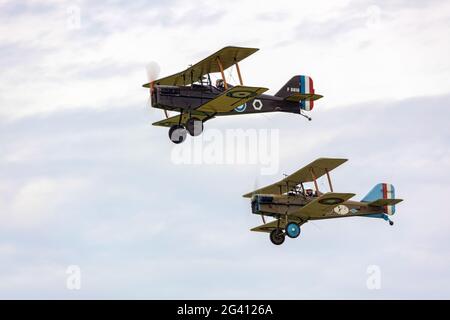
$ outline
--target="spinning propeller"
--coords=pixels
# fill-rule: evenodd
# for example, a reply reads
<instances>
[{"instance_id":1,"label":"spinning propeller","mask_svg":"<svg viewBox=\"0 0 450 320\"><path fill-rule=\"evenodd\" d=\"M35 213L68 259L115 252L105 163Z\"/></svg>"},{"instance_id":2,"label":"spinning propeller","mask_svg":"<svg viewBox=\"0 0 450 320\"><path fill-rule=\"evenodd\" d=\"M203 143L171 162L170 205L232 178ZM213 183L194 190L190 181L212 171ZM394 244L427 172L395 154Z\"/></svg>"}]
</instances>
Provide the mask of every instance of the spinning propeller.
<instances>
[{"instance_id":1,"label":"spinning propeller","mask_svg":"<svg viewBox=\"0 0 450 320\"><path fill-rule=\"evenodd\" d=\"M153 84L153 83L158 77L160 73L160 68L159 64L153 61L151 61L146 65L146 69L147 79L150 84L150 93L149 97L147 101L147 104L150 108L152 105L152 94L154 89ZM167 110L164 110L164 111L166 118L169 118Z\"/></svg>"}]
</instances>

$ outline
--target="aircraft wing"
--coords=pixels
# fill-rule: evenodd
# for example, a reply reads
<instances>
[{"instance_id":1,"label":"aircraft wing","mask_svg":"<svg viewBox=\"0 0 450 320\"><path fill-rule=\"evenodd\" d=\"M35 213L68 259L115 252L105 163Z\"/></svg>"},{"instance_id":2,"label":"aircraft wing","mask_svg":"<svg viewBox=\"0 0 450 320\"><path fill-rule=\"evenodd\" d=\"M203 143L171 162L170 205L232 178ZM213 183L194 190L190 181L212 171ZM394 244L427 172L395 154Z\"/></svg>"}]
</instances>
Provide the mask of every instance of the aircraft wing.
<instances>
[{"instance_id":1,"label":"aircraft wing","mask_svg":"<svg viewBox=\"0 0 450 320\"><path fill-rule=\"evenodd\" d=\"M173 125L180 123L184 125L185 125L188 119L189 119L189 115L188 114L184 114L181 118L181 123L180 120L180 115L175 116L165 119L159 121L151 124L155 126L170 127ZM212 118L206 115L196 114L194 116L200 120L203 120L207 118Z\"/></svg>"},{"instance_id":2,"label":"aircraft wing","mask_svg":"<svg viewBox=\"0 0 450 320\"><path fill-rule=\"evenodd\" d=\"M291 213L292 216L300 217L306 219L323 217L338 205L352 198L356 194L350 193L341 193L329 192L315 199L304 206L299 208L298 210Z\"/></svg>"},{"instance_id":3,"label":"aircraft wing","mask_svg":"<svg viewBox=\"0 0 450 320\"><path fill-rule=\"evenodd\" d=\"M347 159L327 158L319 158L294 173L279 181L275 183L248 193L242 196L249 198L254 194L283 194L291 190L300 183L311 182L314 180L313 175L317 179L326 174L327 170L329 172L337 167L347 161Z\"/></svg>"},{"instance_id":4,"label":"aircraft wing","mask_svg":"<svg viewBox=\"0 0 450 320\"><path fill-rule=\"evenodd\" d=\"M219 58L224 70L239 62L259 50L256 48L248 48L231 46L227 46L218 51L183 71L170 76L158 79L153 82L157 85L188 85L201 79L205 75L211 73L220 72L220 69L217 58ZM143 87L149 88L151 83L143 84Z\"/></svg>"},{"instance_id":5,"label":"aircraft wing","mask_svg":"<svg viewBox=\"0 0 450 320\"><path fill-rule=\"evenodd\" d=\"M252 227L251 231L262 232L266 232L270 233L270 232L278 227L278 221L276 220L264 224L253 228ZM280 228L284 229L286 225L286 223L285 219L281 219L279 225ZM307 221L298 221L299 225L301 225Z\"/></svg>"},{"instance_id":6,"label":"aircraft wing","mask_svg":"<svg viewBox=\"0 0 450 320\"><path fill-rule=\"evenodd\" d=\"M224 92L218 96L202 105L194 110L197 111L213 113L228 112L243 104L259 95L268 90L267 88L259 87L254 87L244 86L239 85L231 88Z\"/></svg>"}]
</instances>

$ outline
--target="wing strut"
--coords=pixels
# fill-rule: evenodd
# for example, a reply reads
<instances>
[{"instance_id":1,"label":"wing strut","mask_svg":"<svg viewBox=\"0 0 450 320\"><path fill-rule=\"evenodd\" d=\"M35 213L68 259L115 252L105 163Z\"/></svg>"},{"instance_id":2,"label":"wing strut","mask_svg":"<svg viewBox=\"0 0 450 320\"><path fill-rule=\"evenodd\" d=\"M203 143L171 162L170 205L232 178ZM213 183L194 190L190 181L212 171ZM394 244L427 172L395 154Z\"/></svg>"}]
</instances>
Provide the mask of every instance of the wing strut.
<instances>
[{"instance_id":1,"label":"wing strut","mask_svg":"<svg viewBox=\"0 0 450 320\"><path fill-rule=\"evenodd\" d=\"M319 191L319 190L317 182L316 175L315 175L313 167L312 166L310 170L311 174L314 184L316 192L317 195Z\"/></svg>"},{"instance_id":2,"label":"wing strut","mask_svg":"<svg viewBox=\"0 0 450 320\"><path fill-rule=\"evenodd\" d=\"M333 191L333 187L332 185L330 176L329 171L326 167L325 169L326 173L330 189L331 192L335 192Z\"/></svg>"},{"instance_id":3,"label":"wing strut","mask_svg":"<svg viewBox=\"0 0 450 320\"><path fill-rule=\"evenodd\" d=\"M228 85L225 78L223 66L222 64L219 56L216 57L217 61L222 77L222 78L224 82L224 87L226 91L228 89Z\"/></svg>"},{"instance_id":4,"label":"wing strut","mask_svg":"<svg viewBox=\"0 0 450 320\"><path fill-rule=\"evenodd\" d=\"M240 70L239 65L236 59L236 58L234 59L237 72L240 83L240 85L243 85L243 82Z\"/></svg>"}]
</instances>

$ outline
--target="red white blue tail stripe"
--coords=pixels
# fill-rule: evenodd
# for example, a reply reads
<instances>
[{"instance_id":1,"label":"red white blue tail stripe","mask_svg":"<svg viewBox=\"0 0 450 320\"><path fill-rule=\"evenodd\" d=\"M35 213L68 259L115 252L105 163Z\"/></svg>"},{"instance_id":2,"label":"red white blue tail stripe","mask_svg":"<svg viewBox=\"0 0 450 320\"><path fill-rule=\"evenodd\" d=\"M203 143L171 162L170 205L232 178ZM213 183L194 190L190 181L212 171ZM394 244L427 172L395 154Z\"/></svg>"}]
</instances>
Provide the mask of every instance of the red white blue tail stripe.
<instances>
[{"instance_id":1,"label":"red white blue tail stripe","mask_svg":"<svg viewBox=\"0 0 450 320\"><path fill-rule=\"evenodd\" d=\"M300 93L303 94L314 94L314 90L312 77L301 75L299 77L300 82L299 85ZM300 100L300 107L301 109L306 111L310 111L313 109L314 105L314 101L315 100L311 99Z\"/></svg>"},{"instance_id":2,"label":"red white blue tail stripe","mask_svg":"<svg viewBox=\"0 0 450 320\"><path fill-rule=\"evenodd\" d=\"M395 199L395 189L393 185L392 184L384 183L379 183L361 200L364 202L370 202L375 201L379 199ZM389 206L384 206L384 213L388 214L389 215L393 215L395 212L395 205L387 205Z\"/></svg>"},{"instance_id":3,"label":"red white blue tail stripe","mask_svg":"<svg viewBox=\"0 0 450 320\"><path fill-rule=\"evenodd\" d=\"M395 197L395 193L394 188L392 184L382 183L382 187L383 199L394 199ZM391 205L387 205L389 206L385 206L385 213L389 215L391 215L395 213L395 207Z\"/></svg>"}]
</instances>

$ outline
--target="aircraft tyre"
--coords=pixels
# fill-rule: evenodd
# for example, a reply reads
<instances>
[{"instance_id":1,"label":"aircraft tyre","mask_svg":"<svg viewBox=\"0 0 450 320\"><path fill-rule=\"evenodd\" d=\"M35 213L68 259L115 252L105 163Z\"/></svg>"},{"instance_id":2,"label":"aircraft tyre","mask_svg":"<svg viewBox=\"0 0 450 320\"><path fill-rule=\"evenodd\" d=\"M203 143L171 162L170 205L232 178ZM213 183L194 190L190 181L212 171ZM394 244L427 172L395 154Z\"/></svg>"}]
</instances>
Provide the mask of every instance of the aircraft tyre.
<instances>
[{"instance_id":1,"label":"aircraft tyre","mask_svg":"<svg viewBox=\"0 0 450 320\"><path fill-rule=\"evenodd\" d=\"M193 117L191 119L190 117L186 123L186 128L190 135L192 136L196 136L200 135L203 131L203 122L197 118Z\"/></svg>"},{"instance_id":2,"label":"aircraft tyre","mask_svg":"<svg viewBox=\"0 0 450 320\"><path fill-rule=\"evenodd\" d=\"M176 144L179 144L185 141L187 136L187 130L181 125L174 125L170 127L169 132L169 137L172 142Z\"/></svg>"},{"instance_id":3,"label":"aircraft tyre","mask_svg":"<svg viewBox=\"0 0 450 320\"><path fill-rule=\"evenodd\" d=\"M285 235L282 229L275 229L270 232L270 239L273 244L277 245L281 245L285 240Z\"/></svg>"},{"instance_id":4,"label":"aircraft tyre","mask_svg":"<svg viewBox=\"0 0 450 320\"><path fill-rule=\"evenodd\" d=\"M290 222L286 225L285 229L285 233L288 237L293 238L297 238L300 234L301 230L299 224L295 222Z\"/></svg>"}]
</instances>

